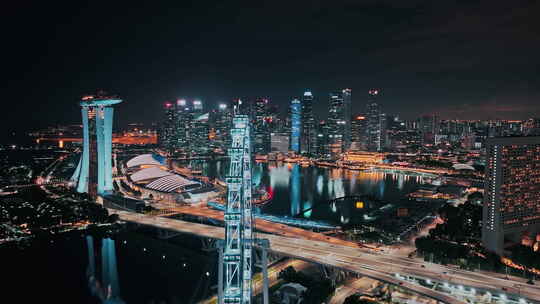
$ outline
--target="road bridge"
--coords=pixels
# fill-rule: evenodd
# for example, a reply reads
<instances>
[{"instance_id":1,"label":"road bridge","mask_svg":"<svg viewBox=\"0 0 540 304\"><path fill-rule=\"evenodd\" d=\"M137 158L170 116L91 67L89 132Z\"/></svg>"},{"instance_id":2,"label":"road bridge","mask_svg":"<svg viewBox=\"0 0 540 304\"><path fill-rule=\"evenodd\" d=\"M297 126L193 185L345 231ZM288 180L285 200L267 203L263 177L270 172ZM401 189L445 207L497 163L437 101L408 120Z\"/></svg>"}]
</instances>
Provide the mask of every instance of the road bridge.
<instances>
[{"instance_id":1,"label":"road bridge","mask_svg":"<svg viewBox=\"0 0 540 304\"><path fill-rule=\"evenodd\" d=\"M285 224L281 224L259 218L255 218L253 227L257 230L282 236L294 238L299 238L318 241L355 248L363 247L366 246L355 242L343 240L338 238L299 228L289 226ZM151 214L153 215L166 216L171 216L181 214L194 216L212 219L223 222L224 218L223 212L202 206L188 205L190 206L177 206L169 207L166 205L162 204L157 206L163 208Z\"/></svg>"},{"instance_id":2,"label":"road bridge","mask_svg":"<svg viewBox=\"0 0 540 304\"><path fill-rule=\"evenodd\" d=\"M312 240L293 238L270 234L263 236L270 241L271 246L269 250L274 253L340 269L360 274L364 276L397 286L444 303L459 304L466 303L445 293L401 279L404 276L412 276L430 278L436 280L443 280L452 284L457 284L490 291L495 294L505 290L513 297L519 292L520 296L535 300L540 302L540 288L520 282L500 279L493 274L453 269L440 265L428 264L399 256L387 254L375 253L371 250ZM211 226L167 218L157 217L120 211L112 210L110 211L118 214L120 219L126 221L168 230L172 230L189 234L218 239L224 239L224 228ZM519 291L515 291L518 284Z\"/></svg>"}]
</instances>

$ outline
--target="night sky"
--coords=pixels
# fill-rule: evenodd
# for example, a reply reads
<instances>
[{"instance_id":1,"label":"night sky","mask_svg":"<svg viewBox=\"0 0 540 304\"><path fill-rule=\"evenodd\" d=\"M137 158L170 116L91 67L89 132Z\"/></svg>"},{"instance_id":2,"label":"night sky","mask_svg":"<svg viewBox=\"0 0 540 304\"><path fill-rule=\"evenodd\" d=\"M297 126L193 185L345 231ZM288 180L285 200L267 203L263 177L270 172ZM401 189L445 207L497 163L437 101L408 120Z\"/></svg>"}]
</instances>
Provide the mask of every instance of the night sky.
<instances>
[{"instance_id":1,"label":"night sky","mask_svg":"<svg viewBox=\"0 0 540 304\"><path fill-rule=\"evenodd\" d=\"M265 96L284 110L291 97L301 95L305 89L311 89L316 98L316 112L321 119L326 117L328 92L347 87L353 88L353 112L363 111L368 88L382 88L380 101L385 112L411 118L426 113L437 112L444 118L526 118L540 115L540 1L503 0L477 1L358 0L332 1L178 1L169 2L153 1L108 2L58 1L12 1L2 4L1 14L3 61L2 70L5 77L2 98L3 114L0 123L2 135L50 125L81 122L78 97L99 88L121 95L125 101L117 107L117 120L120 126L132 122L150 122L159 120L163 101L178 97L201 98L206 106L235 97L251 98Z\"/></svg>"}]
</instances>

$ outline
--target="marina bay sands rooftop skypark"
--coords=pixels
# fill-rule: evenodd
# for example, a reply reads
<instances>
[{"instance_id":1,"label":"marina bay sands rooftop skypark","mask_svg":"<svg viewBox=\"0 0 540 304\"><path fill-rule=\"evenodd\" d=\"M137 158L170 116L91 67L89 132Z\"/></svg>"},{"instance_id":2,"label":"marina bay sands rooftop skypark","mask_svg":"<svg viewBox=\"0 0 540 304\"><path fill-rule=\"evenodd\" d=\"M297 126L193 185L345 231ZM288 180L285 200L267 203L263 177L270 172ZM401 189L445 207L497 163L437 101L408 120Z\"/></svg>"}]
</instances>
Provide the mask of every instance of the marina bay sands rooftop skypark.
<instances>
[{"instance_id":1,"label":"marina bay sands rooftop skypark","mask_svg":"<svg viewBox=\"0 0 540 304\"><path fill-rule=\"evenodd\" d=\"M113 190L112 175L112 161L111 157L112 147L113 106L122 102L118 97L107 95L101 91L94 95L87 95L82 97L80 102L83 127L83 149L79 163L71 180L75 182L77 191L81 193L88 193L93 197Z\"/></svg>"},{"instance_id":2,"label":"marina bay sands rooftop skypark","mask_svg":"<svg viewBox=\"0 0 540 304\"><path fill-rule=\"evenodd\" d=\"M81 100L80 105L84 107L84 106L88 106L92 107L97 106L110 106L121 103L122 101L121 99L116 96L112 95L111 96L107 96L102 93L99 93L95 95L87 95L82 97Z\"/></svg>"}]
</instances>

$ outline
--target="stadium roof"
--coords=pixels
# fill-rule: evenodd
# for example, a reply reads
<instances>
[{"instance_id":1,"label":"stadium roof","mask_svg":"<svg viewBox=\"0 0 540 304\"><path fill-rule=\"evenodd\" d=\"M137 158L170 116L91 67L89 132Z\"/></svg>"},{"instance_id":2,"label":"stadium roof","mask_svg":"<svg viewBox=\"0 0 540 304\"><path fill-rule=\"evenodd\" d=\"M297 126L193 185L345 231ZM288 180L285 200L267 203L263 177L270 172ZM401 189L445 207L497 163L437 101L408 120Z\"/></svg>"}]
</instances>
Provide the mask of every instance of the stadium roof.
<instances>
[{"instance_id":1,"label":"stadium roof","mask_svg":"<svg viewBox=\"0 0 540 304\"><path fill-rule=\"evenodd\" d=\"M475 168L470 165L466 164L457 163L452 166L455 170L475 170Z\"/></svg>"},{"instance_id":2,"label":"stadium roof","mask_svg":"<svg viewBox=\"0 0 540 304\"><path fill-rule=\"evenodd\" d=\"M171 175L165 176L153 181L145 186L146 188L164 192L171 192L176 190L179 188L184 187L190 185L196 185L200 183L192 181L175 174Z\"/></svg>"},{"instance_id":3,"label":"stadium roof","mask_svg":"<svg viewBox=\"0 0 540 304\"><path fill-rule=\"evenodd\" d=\"M159 166L164 165L157 158L157 157L152 154L143 154L135 157L131 159L127 162L127 167L130 168L143 165L154 165Z\"/></svg>"},{"instance_id":4,"label":"stadium roof","mask_svg":"<svg viewBox=\"0 0 540 304\"><path fill-rule=\"evenodd\" d=\"M158 167L148 167L150 168L145 168L138 171L131 175L130 177L132 181L137 182L155 179L166 176L173 175L173 174L167 171L163 170Z\"/></svg>"}]
</instances>

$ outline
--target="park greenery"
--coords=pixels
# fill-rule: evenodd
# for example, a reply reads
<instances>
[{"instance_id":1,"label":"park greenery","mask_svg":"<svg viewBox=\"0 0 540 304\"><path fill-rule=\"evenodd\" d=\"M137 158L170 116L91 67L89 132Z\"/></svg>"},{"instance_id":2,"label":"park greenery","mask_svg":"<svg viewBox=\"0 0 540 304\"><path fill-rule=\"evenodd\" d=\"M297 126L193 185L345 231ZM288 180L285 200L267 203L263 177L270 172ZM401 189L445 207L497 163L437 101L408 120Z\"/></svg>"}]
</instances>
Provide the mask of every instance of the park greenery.
<instances>
[{"instance_id":1,"label":"park greenery","mask_svg":"<svg viewBox=\"0 0 540 304\"><path fill-rule=\"evenodd\" d=\"M356 295L350 295L352 296L347 297L343 303L344 304L376 304L379 302L371 301L366 299L362 299L360 296Z\"/></svg>"},{"instance_id":2,"label":"park greenery","mask_svg":"<svg viewBox=\"0 0 540 304\"><path fill-rule=\"evenodd\" d=\"M445 221L430 230L428 235L424 237L416 238L415 243L418 253L423 256L426 261L458 265L460 268L473 270L479 268L487 270L499 270L502 266L497 256L486 252L482 248L480 243L481 233L482 207L472 201L468 201L460 206L445 205L439 209L439 216Z\"/></svg>"},{"instance_id":3,"label":"park greenery","mask_svg":"<svg viewBox=\"0 0 540 304\"><path fill-rule=\"evenodd\" d=\"M314 278L313 276L309 276L302 272L297 272L293 266L289 266L281 271L278 275L278 278L288 283L297 283L307 288L303 295L303 303L321 303L325 302L328 297L334 293L335 287L333 285L331 280L324 278Z\"/></svg>"},{"instance_id":4,"label":"park greenery","mask_svg":"<svg viewBox=\"0 0 540 304\"><path fill-rule=\"evenodd\" d=\"M531 268L540 269L540 251L535 251L530 247L519 244L509 248L510 253L510 257L513 261L526 267Z\"/></svg>"},{"instance_id":5,"label":"park greenery","mask_svg":"<svg viewBox=\"0 0 540 304\"><path fill-rule=\"evenodd\" d=\"M481 241L482 213L482 205L477 203L480 198L478 194L472 194L466 203L458 206L446 205L439 210L439 215L445 222L430 230L427 236L418 238L414 241L419 255L423 256L424 260L443 264L451 264L456 265L463 269L473 270L478 269L501 272L509 270L501 261L499 256L494 253L486 251L482 246ZM540 269L540 252L534 252L531 247L520 245L516 245L508 249L510 253L508 257L516 263L526 267ZM511 269L510 271L518 275L523 275L528 276L528 274Z\"/></svg>"},{"instance_id":6,"label":"park greenery","mask_svg":"<svg viewBox=\"0 0 540 304\"><path fill-rule=\"evenodd\" d=\"M447 162L435 160L419 160L415 161L415 164L422 167L435 168L441 168L448 169L452 168L452 164L451 162Z\"/></svg>"}]
</instances>

